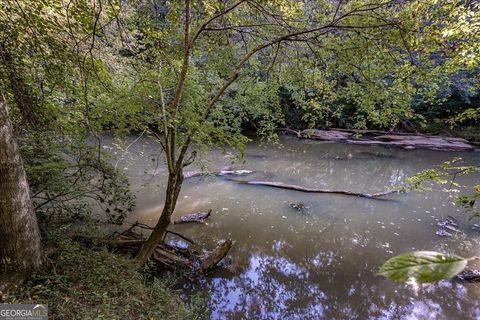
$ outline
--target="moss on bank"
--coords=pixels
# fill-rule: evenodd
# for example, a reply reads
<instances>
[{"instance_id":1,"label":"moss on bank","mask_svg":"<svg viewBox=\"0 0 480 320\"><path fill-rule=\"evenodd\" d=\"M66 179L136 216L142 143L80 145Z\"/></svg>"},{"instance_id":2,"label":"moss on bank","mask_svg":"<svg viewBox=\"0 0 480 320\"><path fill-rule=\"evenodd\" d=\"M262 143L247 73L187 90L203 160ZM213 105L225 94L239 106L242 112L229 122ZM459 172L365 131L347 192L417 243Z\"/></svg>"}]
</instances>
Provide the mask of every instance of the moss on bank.
<instances>
[{"instance_id":1,"label":"moss on bank","mask_svg":"<svg viewBox=\"0 0 480 320\"><path fill-rule=\"evenodd\" d=\"M45 251L50 253L44 269L35 274L15 293L1 298L7 303L43 303L48 305L49 311L49 318L56 319L201 319L199 310L192 306L187 306L165 280L158 278L147 280L147 276L137 271L133 260L100 247L91 249L70 240L66 235L69 231L67 226L57 226L51 227L44 233Z\"/></svg>"}]
</instances>

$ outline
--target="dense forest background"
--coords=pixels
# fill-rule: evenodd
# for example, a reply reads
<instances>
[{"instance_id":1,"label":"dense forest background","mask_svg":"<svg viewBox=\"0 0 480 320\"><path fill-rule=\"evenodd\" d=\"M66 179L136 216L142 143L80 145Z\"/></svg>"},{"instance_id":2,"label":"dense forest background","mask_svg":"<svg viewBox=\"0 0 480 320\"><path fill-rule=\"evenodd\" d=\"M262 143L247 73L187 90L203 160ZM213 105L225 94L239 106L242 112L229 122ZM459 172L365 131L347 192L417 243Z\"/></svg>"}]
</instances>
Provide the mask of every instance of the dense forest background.
<instances>
[{"instance_id":1,"label":"dense forest background","mask_svg":"<svg viewBox=\"0 0 480 320\"><path fill-rule=\"evenodd\" d=\"M242 154L250 137L257 135L274 142L280 129L333 128L382 130L392 132L415 132L461 136L475 143L480 142L480 15L478 2L473 0L431 1L379 0L235 0L169 1L61 0L2 0L0 11L0 98L3 111L0 125L10 128L24 162L18 162L18 168L25 168L32 204L39 221L44 251L60 247L50 260L77 260L91 290L99 290L96 278L81 267L93 263L107 274L108 268L99 264L99 259L125 273L124 282L117 284L119 295L126 290L133 296L143 296L145 304L109 298L115 307L101 311L111 316L126 302L132 314L143 313L156 296L171 296L163 285L145 288L142 276L131 270L134 263L104 252L85 255L85 248L70 242L66 232L57 232L80 222L97 236L94 226L105 223L122 224L124 217L135 208L135 199L124 176L112 166L102 148L101 136L106 131L121 135L141 133L156 139L162 146L170 176L165 208L159 223L158 234L151 239L150 250L158 243L170 221L183 180L183 169L213 148L235 147ZM41 273L27 287L23 298L42 297L56 301L63 295L52 286L64 285L75 280L69 263L59 265L61 277ZM6 273L30 268L24 264L2 258L2 270ZM56 306L58 314L73 304L90 304L79 295ZM151 254L147 245L137 257L143 266ZM2 157L0 173L10 170L12 162ZM100 220L90 218L94 207L105 214ZM8 238L1 238L0 247L8 247ZM21 228L7 233L21 235ZM105 275L98 270L97 277Z\"/></svg>"}]
</instances>

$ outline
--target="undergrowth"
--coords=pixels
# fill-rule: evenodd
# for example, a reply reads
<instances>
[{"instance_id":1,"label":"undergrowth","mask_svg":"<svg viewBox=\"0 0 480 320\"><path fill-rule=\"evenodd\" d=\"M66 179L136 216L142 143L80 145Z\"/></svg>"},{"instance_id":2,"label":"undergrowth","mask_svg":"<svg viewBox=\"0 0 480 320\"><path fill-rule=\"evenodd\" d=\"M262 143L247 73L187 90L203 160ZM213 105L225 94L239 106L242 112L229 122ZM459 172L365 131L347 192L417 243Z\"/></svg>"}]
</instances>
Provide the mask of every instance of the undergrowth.
<instances>
[{"instance_id":1,"label":"undergrowth","mask_svg":"<svg viewBox=\"0 0 480 320\"><path fill-rule=\"evenodd\" d=\"M50 222L48 228L43 230L44 251L49 254L44 268L29 278L26 283L15 292L1 298L6 303L38 303L47 304L49 309L49 319L200 319L206 316L202 310L199 299L193 299L193 303L186 305L180 298L177 292L172 289L173 282L167 278L153 277L147 273L137 271L134 261L130 258L110 251L103 247L88 248L79 243L72 241L68 235L72 228L68 225L54 223Z\"/></svg>"}]
</instances>

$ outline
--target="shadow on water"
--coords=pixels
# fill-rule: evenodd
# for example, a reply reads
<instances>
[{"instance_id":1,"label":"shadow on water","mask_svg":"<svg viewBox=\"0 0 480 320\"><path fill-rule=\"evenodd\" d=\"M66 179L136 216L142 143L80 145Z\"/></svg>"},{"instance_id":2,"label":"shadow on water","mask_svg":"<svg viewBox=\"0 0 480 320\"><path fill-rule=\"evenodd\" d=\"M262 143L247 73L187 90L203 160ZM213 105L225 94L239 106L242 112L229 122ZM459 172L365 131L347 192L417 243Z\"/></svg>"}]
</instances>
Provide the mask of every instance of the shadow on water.
<instances>
[{"instance_id":1,"label":"shadow on water","mask_svg":"<svg viewBox=\"0 0 480 320\"><path fill-rule=\"evenodd\" d=\"M451 204L451 199L436 186L432 192L389 195L390 201L375 201L339 195L309 194L287 190L239 184L223 178L186 179L175 216L212 208L213 212L206 225L176 225L171 228L188 236L204 247L213 247L217 240L229 237L236 241L229 257L220 270L199 281L182 283L181 288L187 297L193 293L204 292L214 319L453 319L480 318L479 286L475 284L466 284L450 281L427 285L399 284L374 275L383 261L394 255L413 250L434 250L468 256L480 254L479 232L472 231L468 217ZM263 146L255 142L249 146L246 162L237 167L256 171L247 179L279 181L316 188L340 189L359 192L372 193L389 189L420 170L437 166L454 157L462 156L468 164L480 163L480 153L451 153L422 150L405 150L334 143L323 143L281 138L282 147ZM138 199L138 211L129 218L153 225L160 214L165 184L165 167L150 160L160 148L148 139L141 139L125 154L119 154L119 168L125 168ZM446 239L436 236L437 221L453 214L460 221L463 232ZM229 158L212 151L210 167L216 169L230 166ZM291 202L308 204L307 214L291 208ZM461 184L473 187L478 181L478 176L464 177Z\"/></svg>"}]
</instances>

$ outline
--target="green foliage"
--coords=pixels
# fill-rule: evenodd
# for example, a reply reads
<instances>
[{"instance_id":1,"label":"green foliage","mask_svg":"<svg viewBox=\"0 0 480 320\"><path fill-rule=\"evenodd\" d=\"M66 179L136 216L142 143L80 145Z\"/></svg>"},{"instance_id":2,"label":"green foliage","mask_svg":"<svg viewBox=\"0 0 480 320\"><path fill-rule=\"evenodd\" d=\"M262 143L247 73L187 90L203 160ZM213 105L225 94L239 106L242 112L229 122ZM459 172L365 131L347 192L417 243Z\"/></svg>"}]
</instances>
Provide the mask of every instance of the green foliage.
<instances>
[{"instance_id":1,"label":"green foliage","mask_svg":"<svg viewBox=\"0 0 480 320\"><path fill-rule=\"evenodd\" d=\"M469 195L460 195L456 200L456 205L457 205L464 208L465 210L471 214L471 219L480 217L480 211L478 208L478 201L480 198L480 185L476 185L473 193Z\"/></svg>"},{"instance_id":2,"label":"green foliage","mask_svg":"<svg viewBox=\"0 0 480 320\"><path fill-rule=\"evenodd\" d=\"M404 188L405 191L415 190L424 191L428 191L432 189L425 186L425 182L430 181L438 183L444 185L448 183L448 179L444 179L449 175L445 172L441 172L436 169L428 169L418 173L413 176L406 178L405 181L408 184Z\"/></svg>"},{"instance_id":3,"label":"green foliage","mask_svg":"<svg viewBox=\"0 0 480 320\"><path fill-rule=\"evenodd\" d=\"M469 108L464 111L458 114L454 117L448 120L452 127L453 126L469 121L474 121L478 122L480 119L480 108Z\"/></svg>"},{"instance_id":4,"label":"green foliage","mask_svg":"<svg viewBox=\"0 0 480 320\"><path fill-rule=\"evenodd\" d=\"M405 179L406 185L402 187L404 191L416 190L425 191L432 190L424 184L428 183L432 183L444 186L443 191L450 193L457 193L461 191L457 188L461 186L455 181L459 176L475 174L480 172L480 166L462 165L462 158L453 158L452 160L445 162L439 169L427 169ZM480 217L480 213L477 206L477 201L480 197L480 187L477 185L470 194L463 194L457 197L455 203L459 206L464 208L471 215L471 219L473 218Z\"/></svg>"},{"instance_id":5,"label":"green foliage","mask_svg":"<svg viewBox=\"0 0 480 320\"><path fill-rule=\"evenodd\" d=\"M47 304L49 308L49 316L56 319L189 319L198 319L202 317L197 305L188 308L183 302L168 282L157 278L147 280L146 275L138 272L135 262L129 258L108 251L103 247L87 248L69 239L68 234L74 230L58 220L49 221L47 229L43 229L43 239L46 251L50 253L46 267L35 274L14 295L3 296L2 300L6 303L36 303L41 302ZM95 236L95 232L90 228L90 233Z\"/></svg>"},{"instance_id":6,"label":"green foliage","mask_svg":"<svg viewBox=\"0 0 480 320\"><path fill-rule=\"evenodd\" d=\"M427 251L416 251L391 258L385 262L379 270L378 274L397 281L406 282L413 279L420 283L436 282L443 279L452 278L463 270L468 263L468 259L456 256L448 256L437 252Z\"/></svg>"},{"instance_id":7,"label":"green foliage","mask_svg":"<svg viewBox=\"0 0 480 320\"><path fill-rule=\"evenodd\" d=\"M36 209L50 214L69 214L73 218L81 219L93 212L103 212L110 223L121 224L127 213L135 207L134 196L130 191L128 181L125 177L103 158L103 153L99 153L98 147L86 145L84 140L72 139L67 136L60 139L53 133L44 132L40 134L33 133L23 137L21 150L34 203Z\"/></svg>"}]
</instances>

